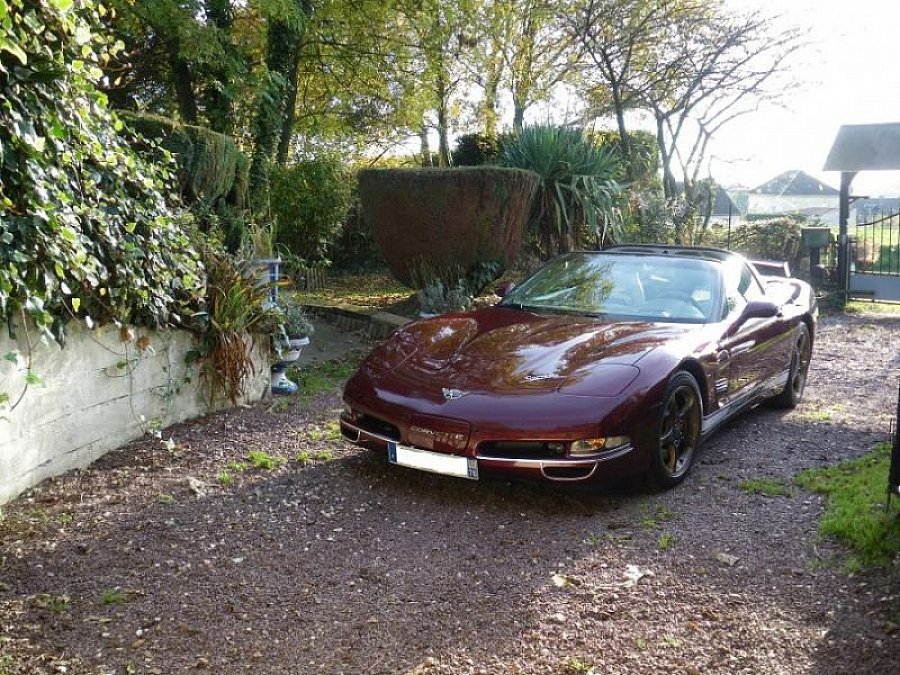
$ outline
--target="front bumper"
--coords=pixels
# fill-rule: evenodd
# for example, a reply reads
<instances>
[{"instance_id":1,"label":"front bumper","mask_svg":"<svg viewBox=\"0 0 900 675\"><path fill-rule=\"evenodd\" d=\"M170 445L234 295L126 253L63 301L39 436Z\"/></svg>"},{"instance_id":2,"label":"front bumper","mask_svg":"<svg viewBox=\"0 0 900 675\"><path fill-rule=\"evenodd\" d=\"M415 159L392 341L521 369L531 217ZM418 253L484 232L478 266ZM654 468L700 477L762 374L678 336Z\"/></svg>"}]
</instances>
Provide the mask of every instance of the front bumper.
<instances>
[{"instance_id":1,"label":"front bumper","mask_svg":"<svg viewBox=\"0 0 900 675\"><path fill-rule=\"evenodd\" d=\"M632 473L636 457L635 448L631 443L588 458L550 458L502 457L478 451L475 442L474 449L463 454L474 456L478 463L479 474L484 474L556 482L587 482ZM381 433L362 428L342 416L340 420L341 432L345 440L364 448L387 452L388 444L401 442L399 434Z\"/></svg>"}]
</instances>

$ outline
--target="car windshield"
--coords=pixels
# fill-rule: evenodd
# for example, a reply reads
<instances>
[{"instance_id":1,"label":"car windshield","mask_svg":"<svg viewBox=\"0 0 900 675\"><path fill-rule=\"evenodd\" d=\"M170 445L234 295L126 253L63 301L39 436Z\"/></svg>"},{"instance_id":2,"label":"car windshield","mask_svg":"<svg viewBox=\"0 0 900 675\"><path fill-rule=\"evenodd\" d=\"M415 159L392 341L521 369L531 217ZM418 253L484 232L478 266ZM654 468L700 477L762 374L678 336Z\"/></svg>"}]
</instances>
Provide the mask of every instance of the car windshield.
<instances>
[{"instance_id":1,"label":"car windshield","mask_svg":"<svg viewBox=\"0 0 900 675\"><path fill-rule=\"evenodd\" d=\"M693 257L612 253L574 253L551 261L513 289L500 304L529 310L596 315L614 315L618 318L646 321L703 323L720 314L721 283L718 263Z\"/></svg>"}]
</instances>

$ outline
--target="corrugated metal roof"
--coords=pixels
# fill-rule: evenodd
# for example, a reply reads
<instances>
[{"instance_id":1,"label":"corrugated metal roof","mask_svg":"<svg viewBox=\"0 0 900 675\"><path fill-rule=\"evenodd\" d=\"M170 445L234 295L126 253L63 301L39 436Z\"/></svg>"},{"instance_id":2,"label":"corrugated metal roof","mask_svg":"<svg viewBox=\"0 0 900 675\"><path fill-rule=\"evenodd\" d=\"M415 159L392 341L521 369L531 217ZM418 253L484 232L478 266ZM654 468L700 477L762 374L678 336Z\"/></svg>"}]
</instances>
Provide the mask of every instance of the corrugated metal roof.
<instances>
[{"instance_id":1,"label":"corrugated metal roof","mask_svg":"<svg viewBox=\"0 0 900 675\"><path fill-rule=\"evenodd\" d=\"M825 163L825 171L900 170L900 123L883 123L885 124L844 125L840 128Z\"/></svg>"}]
</instances>

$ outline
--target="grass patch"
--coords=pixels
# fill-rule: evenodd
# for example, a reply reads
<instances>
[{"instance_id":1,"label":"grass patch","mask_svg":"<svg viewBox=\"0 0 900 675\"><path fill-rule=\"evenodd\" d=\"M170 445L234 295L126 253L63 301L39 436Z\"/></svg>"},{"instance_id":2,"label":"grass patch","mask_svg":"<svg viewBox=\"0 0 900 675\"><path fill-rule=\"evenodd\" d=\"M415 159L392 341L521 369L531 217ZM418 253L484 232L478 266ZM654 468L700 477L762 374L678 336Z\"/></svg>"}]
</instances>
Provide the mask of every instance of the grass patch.
<instances>
[{"instance_id":1,"label":"grass patch","mask_svg":"<svg viewBox=\"0 0 900 675\"><path fill-rule=\"evenodd\" d=\"M104 590L101 595L100 602L103 605L113 605L126 603L132 599L134 595L134 592L126 589L118 588Z\"/></svg>"},{"instance_id":2,"label":"grass patch","mask_svg":"<svg viewBox=\"0 0 900 675\"><path fill-rule=\"evenodd\" d=\"M330 450L324 450L312 453L306 450L299 451L295 457L295 459L302 465L306 465L314 461L327 462L335 458L333 454Z\"/></svg>"},{"instance_id":3,"label":"grass patch","mask_svg":"<svg viewBox=\"0 0 900 675\"><path fill-rule=\"evenodd\" d=\"M58 614L62 613L68 610L70 605L70 599L68 595L62 595L40 594L34 598L34 603L37 607L51 611Z\"/></svg>"},{"instance_id":4,"label":"grass patch","mask_svg":"<svg viewBox=\"0 0 900 675\"><path fill-rule=\"evenodd\" d=\"M648 505L644 507L644 513L640 521L643 529L650 530L657 528L664 522L675 520L677 518L677 514L665 505L658 504L652 507Z\"/></svg>"},{"instance_id":5,"label":"grass patch","mask_svg":"<svg viewBox=\"0 0 900 675\"><path fill-rule=\"evenodd\" d=\"M748 479L741 482L739 488L745 492L752 494L759 494L771 497L782 496L790 496L792 493L790 485L781 479L757 478L759 479Z\"/></svg>"},{"instance_id":6,"label":"grass patch","mask_svg":"<svg viewBox=\"0 0 900 675\"><path fill-rule=\"evenodd\" d=\"M844 311L849 314L900 314L900 304L892 303L884 303L860 300L853 300L848 302L844 308Z\"/></svg>"},{"instance_id":7,"label":"grass patch","mask_svg":"<svg viewBox=\"0 0 900 675\"><path fill-rule=\"evenodd\" d=\"M252 467L258 470L273 470L278 468L285 462L284 458L273 455L263 451L250 451L247 456L247 460Z\"/></svg>"},{"instance_id":8,"label":"grass patch","mask_svg":"<svg viewBox=\"0 0 900 675\"><path fill-rule=\"evenodd\" d=\"M803 421L813 423L817 422L822 423L832 421L832 412L825 410L814 410L812 411L805 411L800 413L799 416Z\"/></svg>"},{"instance_id":9,"label":"grass patch","mask_svg":"<svg viewBox=\"0 0 900 675\"><path fill-rule=\"evenodd\" d=\"M234 475L224 470L217 475L216 480L220 485L225 486L231 485L234 481Z\"/></svg>"},{"instance_id":10,"label":"grass patch","mask_svg":"<svg viewBox=\"0 0 900 675\"><path fill-rule=\"evenodd\" d=\"M226 466L227 470L234 473L242 473L246 471L249 467L247 463L243 462L229 462Z\"/></svg>"},{"instance_id":11,"label":"grass patch","mask_svg":"<svg viewBox=\"0 0 900 675\"><path fill-rule=\"evenodd\" d=\"M309 364L302 367L292 368L288 370L288 377L297 383L299 388L298 393L305 398L310 398L324 394L333 394L339 392L345 382L356 370L364 355L361 353L348 355L344 358Z\"/></svg>"},{"instance_id":12,"label":"grass patch","mask_svg":"<svg viewBox=\"0 0 900 675\"><path fill-rule=\"evenodd\" d=\"M563 672L567 675L587 675L594 671L591 663L578 657L571 657L565 663Z\"/></svg>"},{"instance_id":13,"label":"grass patch","mask_svg":"<svg viewBox=\"0 0 900 675\"><path fill-rule=\"evenodd\" d=\"M847 544L852 552L847 569L854 570L865 567L890 565L900 550L900 510L895 499L889 512L884 511L890 451L890 444L882 444L862 457L830 467L803 471L795 479L800 486L828 497L826 510L820 523L820 534L827 536L834 536Z\"/></svg>"},{"instance_id":14,"label":"grass patch","mask_svg":"<svg viewBox=\"0 0 900 675\"><path fill-rule=\"evenodd\" d=\"M674 535L667 533L659 535L657 542L657 549L661 552L665 552L670 550L674 545L676 541L676 537Z\"/></svg>"}]
</instances>

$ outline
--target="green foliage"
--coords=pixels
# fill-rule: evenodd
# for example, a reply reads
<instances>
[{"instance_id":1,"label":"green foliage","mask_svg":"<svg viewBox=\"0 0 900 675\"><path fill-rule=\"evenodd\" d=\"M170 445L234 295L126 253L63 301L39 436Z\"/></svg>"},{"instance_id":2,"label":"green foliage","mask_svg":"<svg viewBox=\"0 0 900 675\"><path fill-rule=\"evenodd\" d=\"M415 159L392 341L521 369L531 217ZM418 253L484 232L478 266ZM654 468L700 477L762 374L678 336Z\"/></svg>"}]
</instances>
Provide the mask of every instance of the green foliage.
<instances>
[{"instance_id":1,"label":"green foliage","mask_svg":"<svg viewBox=\"0 0 900 675\"><path fill-rule=\"evenodd\" d=\"M332 269L345 272L360 272L384 269L385 262L375 242L370 228L363 219L358 192L355 188L348 213L330 248L329 254L332 264Z\"/></svg>"},{"instance_id":2,"label":"green foliage","mask_svg":"<svg viewBox=\"0 0 900 675\"><path fill-rule=\"evenodd\" d=\"M618 232L619 217L616 201L621 189L615 179L618 168L617 161L611 153L597 147L579 130L565 127L535 126L525 128L520 135L510 138L504 145L501 162L506 166L531 170L540 177L539 192L533 208L530 223L530 230L542 258L548 258L560 253L583 247L587 242L598 247L608 240L614 240Z\"/></svg>"},{"instance_id":3,"label":"green foliage","mask_svg":"<svg viewBox=\"0 0 900 675\"><path fill-rule=\"evenodd\" d=\"M794 261L800 253L800 230L804 219L790 216L786 216L768 220L749 222L731 230L730 239L730 249L756 259L781 260ZM710 245L724 247L727 234L719 227L710 231L711 238Z\"/></svg>"},{"instance_id":4,"label":"green foliage","mask_svg":"<svg viewBox=\"0 0 900 675\"><path fill-rule=\"evenodd\" d=\"M155 166L132 151L120 133L123 124L108 110L106 97L97 90L100 63L115 49L91 29L106 11L92 0L1 0L0 5L0 183L0 315L7 318L26 312L46 334L53 330L60 339L64 322L74 315L95 323L110 320L157 325L180 323L190 312L189 307L202 291L202 267L188 231L191 221L172 196L174 176L169 166Z\"/></svg>"},{"instance_id":5,"label":"green foliage","mask_svg":"<svg viewBox=\"0 0 900 675\"><path fill-rule=\"evenodd\" d=\"M270 175L271 212L277 227L277 242L291 253L307 261L324 260L346 216L351 204L353 186L351 178L336 159L322 157L283 167L277 166L272 168Z\"/></svg>"},{"instance_id":6,"label":"green foliage","mask_svg":"<svg viewBox=\"0 0 900 675\"><path fill-rule=\"evenodd\" d=\"M592 142L600 148L615 157L618 164L616 177L619 181L631 183L632 187L643 188L659 187L659 175L660 166L659 151L655 136L649 132L641 131L627 132L630 152L630 166L626 166L622 157L621 138L618 131L608 130L602 130L591 133Z\"/></svg>"},{"instance_id":7,"label":"green foliage","mask_svg":"<svg viewBox=\"0 0 900 675\"><path fill-rule=\"evenodd\" d=\"M111 605L122 604L131 600L135 594L133 591L116 587L118 588L107 589L102 592L100 600L101 604L106 605Z\"/></svg>"},{"instance_id":8,"label":"green foliage","mask_svg":"<svg viewBox=\"0 0 900 675\"><path fill-rule=\"evenodd\" d=\"M263 451L250 451L247 456L247 460L252 467L258 470L273 470L278 468L285 462L284 458L272 455Z\"/></svg>"},{"instance_id":9,"label":"green foliage","mask_svg":"<svg viewBox=\"0 0 900 675\"><path fill-rule=\"evenodd\" d=\"M122 117L129 126L146 138L156 140L161 147L171 152L179 164L179 183L184 197L189 204L198 201L212 205L232 194L236 179L240 152L232 138L203 127L181 124L171 119L143 114L123 113ZM243 167L248 163L246 159L241 162ZM237 208L246 205L241 203L236 203Z\"/></svg>"},{"instance_id":10,"label":"green foliage","mask_svg":"<svg viewBox=\"0 0 900 675\"><path fill-rule=\"evenodd\" d=\"M196 316L195 328L198 333L198 347L195 357L202 360L202 374L207 386L210 401L214 403L224 394L234 404L244 395L246 385L255 371L250 352L254 333L272 333L277 328L279 317L278 311L268 303L271 284L268 279L268 272L250 262L234 258L223 252L207 246L202 253L207 273L206 311Z\"/></svg>"},{"instance_id":11,"label":"green foliage","mask_svg":"<svg viewBox=\"0 0 900 675\"><path fill-rule=\"evenodd\" d=\"M283 294L279 299L279 307L282 313L281 320L287 334L292 337L297 336L312 336L314 332L314 326L303 306L288 294Z\"/></svg>"},{"instance_id":12,"label":"green foliage","mask_svg":"<svg viewBox=\"0 0 900 675\"><path fill-rule=\"evenodd\" d=\"M502 149L500 139L495 135L472 133L458 137L455 148L452 153L452 165L457 166L469 166L492 165L499 163Z\"/></svg>"},{"instance_id":13,"label":"green foliage","mask_svg":"<svg viewBox=\"0 0 900 675\"><path fill-rule=\"evenodd\" d=\"M805 470L795 478L799 486L828 496L828 503L820 524L820 533L839 538L851 547L855 561L851 559L851 565L876 566L889 566L900 553L900 519L896 503L890 511L884 509L891 446L885 443L859 458L847 461L832 467Z\"/></svg>"},{"instance_id":14,"label":"green foliage","mask_svg":"<svg viewBox=\"0 0 900 675\"><path fill-rule=\"evenodd\" d=\"M674 545L676 543L676 539L675 535L668 533L664 533L658 536L657 543L657 549L661 552L665 552L670 550Z\"/></svg>"},{"instance_id":15,"label":"green foliage","mask_svg":"<svg viewBox=\"0 0 900 675\"><path fill-rule=\"evenodd\" d=\"M177 163L179 192L194 214L201 227L208 232L218 230L227 248L232 251L236 250L246 232L247 224L243 214L248 205L248 181L249 159L240 151L232 138L203 127L182 124L172 119L148 114L122 113L122 117L128 126L149 142L150 157L158 161L164 161L170 153Z\"/></svg>"}]
</instances>

